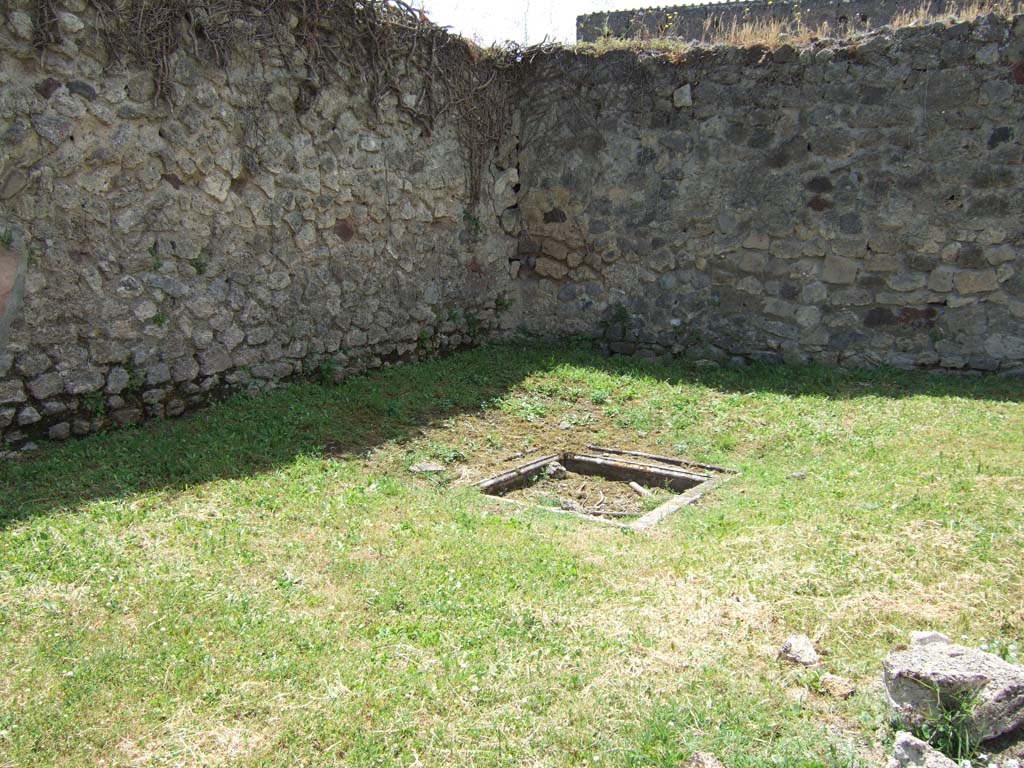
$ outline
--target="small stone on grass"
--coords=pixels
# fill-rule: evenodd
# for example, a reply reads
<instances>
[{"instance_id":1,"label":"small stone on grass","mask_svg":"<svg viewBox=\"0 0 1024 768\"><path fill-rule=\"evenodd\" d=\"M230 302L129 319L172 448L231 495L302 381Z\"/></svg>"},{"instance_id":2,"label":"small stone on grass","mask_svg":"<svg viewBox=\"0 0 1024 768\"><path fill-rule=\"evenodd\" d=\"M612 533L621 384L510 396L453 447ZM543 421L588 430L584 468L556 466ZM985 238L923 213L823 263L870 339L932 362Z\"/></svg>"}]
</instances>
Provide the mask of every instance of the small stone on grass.
<instances>
[{"instance_id":1,"label":"small stone on grass","mask_svg":"<svg viewBox=\"0 0 1024 768\"><path fill-rule=\"evenodd\" d=\"M410 467L410 471L414 473L430 474L431 473L440 473L445 471L444 465L436 462L421 462Z\"/></svg>"},{"instance_id":2,"label":"small stone on grass","mask_svg":"<svg viewBox=\"0 0 1024 768\"><path fill-rule=\"evenodd\" d=\"M820 662L820 657L810 639L805 634L790 636L783 644L778 655L779 659L807 666L811 666Z\"/></svg>"},{"instance_id":3,"label":"small stone on grass","mask_svg":"<svg viewBox=\"0 0 1024 768\"><path fill-rule=\"evenodd\" d=\"M907 732L898 732L895 737L894 750L894 760L889 764L900 768L958 768L957 763L936 750L928 744Z\"/></svg>"}]
</instances>

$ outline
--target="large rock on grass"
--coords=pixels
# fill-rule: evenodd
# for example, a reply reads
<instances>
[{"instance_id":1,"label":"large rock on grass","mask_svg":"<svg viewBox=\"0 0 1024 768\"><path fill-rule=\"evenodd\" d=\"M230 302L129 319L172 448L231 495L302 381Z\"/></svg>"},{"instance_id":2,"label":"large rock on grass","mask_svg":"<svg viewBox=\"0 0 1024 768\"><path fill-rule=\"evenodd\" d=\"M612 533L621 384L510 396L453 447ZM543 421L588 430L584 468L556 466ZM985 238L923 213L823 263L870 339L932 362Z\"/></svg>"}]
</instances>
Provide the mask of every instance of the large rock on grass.
<instances>
[{"instance_id":1,"label":"large rock on grass","mask_svg":"<svg viewBox=\"0 0 1024 768\"><path fill-rule=\"evenodd\" d=\"M935 643L893 652L883 662L884 681L889 700L895 712L908 727L917 728L929 722L934 723L944 713L970 707L972 712L967 726L974 741L981 742L1011 733L1024 725L1024 668L1013 665L992 654L954 644Z\"/></svg>"}]
</instances>

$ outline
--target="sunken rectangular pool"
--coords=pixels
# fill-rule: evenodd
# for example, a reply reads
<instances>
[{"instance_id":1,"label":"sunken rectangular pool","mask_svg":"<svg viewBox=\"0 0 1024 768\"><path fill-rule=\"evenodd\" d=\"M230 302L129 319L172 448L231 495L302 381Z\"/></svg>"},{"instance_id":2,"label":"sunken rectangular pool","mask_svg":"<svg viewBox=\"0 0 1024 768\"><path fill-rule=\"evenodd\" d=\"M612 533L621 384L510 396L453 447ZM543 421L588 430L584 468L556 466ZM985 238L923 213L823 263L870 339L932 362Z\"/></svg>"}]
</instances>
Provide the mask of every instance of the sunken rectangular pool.
<instances>
[{"instance_id":1,"label":"sunken rectangular pool","mask_svg":"<svg viewBox=\"0 0 1024 768\"><path fill-rule=\"evenodd\" d=\"M725 480L738 474L735 470L685 459L590 445L584 451L551 453L477 483L477 487L485 493L521 507L538 507L561 514L568 514L604 524L637 531L649 529L679 509L696 501Z\"/></svg>"}]
</instances>

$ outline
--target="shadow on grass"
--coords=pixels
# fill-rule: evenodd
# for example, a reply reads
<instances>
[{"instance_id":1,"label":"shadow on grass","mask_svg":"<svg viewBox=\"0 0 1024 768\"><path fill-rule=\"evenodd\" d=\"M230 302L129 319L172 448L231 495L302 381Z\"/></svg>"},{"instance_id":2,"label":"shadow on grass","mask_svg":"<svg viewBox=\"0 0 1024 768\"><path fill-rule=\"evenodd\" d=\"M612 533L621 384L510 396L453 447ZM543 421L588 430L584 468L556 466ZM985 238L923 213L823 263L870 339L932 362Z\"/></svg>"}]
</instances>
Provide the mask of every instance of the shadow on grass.
<instances>
[{"instance_id":1,"label":"shadow on grass","mask_svg":"<svg viewBox=\"0 0 1024 768\"><path fill-rule=\"evenodd\" d=\"M738 369L699 369L684 362L646 363L624 358L603 358L587 343L553 345L533 342L486 346L420 364L382 370L332 386L304 382L292 383L257 398L238 397L176 421L155 422L43 448L39 455L22 461L0 463L0 528L20 520L87 502L154 490L179 490L209 481L252 475L292 461L299 455L320 455L328 443L332 450L353 458L389 441L401 441L415 436L418 430L463 413L480 412L531 375L567 364L614 374L637 375L668 383L700 386L723 392L765 392L791 396L818 396L834 399L922 396L1024 402L1024 386L1020 381L992 376L969 377L884 370L850 371L813 366L756 365Z\"/></svg>"}]
</instances>

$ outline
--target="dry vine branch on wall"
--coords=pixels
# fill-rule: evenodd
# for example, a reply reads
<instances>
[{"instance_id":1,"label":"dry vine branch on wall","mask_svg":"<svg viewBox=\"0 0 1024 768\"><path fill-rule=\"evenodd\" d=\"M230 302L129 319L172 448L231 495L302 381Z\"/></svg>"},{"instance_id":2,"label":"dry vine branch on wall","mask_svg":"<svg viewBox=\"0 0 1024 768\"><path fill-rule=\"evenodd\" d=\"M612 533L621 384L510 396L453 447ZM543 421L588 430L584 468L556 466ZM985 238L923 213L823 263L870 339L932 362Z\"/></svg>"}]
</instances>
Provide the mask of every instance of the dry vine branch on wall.
<instances>
[{"instance_id":1,"label":"dry vine branch on wall","mask_svg":"<svg viewBox=\"0 0 1024 768\"><path fill-rule=\"evenodd\" d=\"M53 4L53 0L37 0L35 7L34 22L35 33L33 42L37 49L43 49L48 45L61 43L61 39L57 16Z\"/></svg>"},{"instance_id":2,"label":"dry vine branch on wall","mask_svg":"<svg viewBox=\"0 0 1024 768\"><path fill-rule=\"evenodd\" d=\"M172 58L179 49L223 67L232 53L276 49L287 64L302 66L302 83L295 107L301 113L311 108L322 88L342 76L360 85L376 114L387 97L429 134L440 117L451 114L469 165L467 188L472 203L478 200L481 168L488 146L497 142L509 125L533 59L544 47L522 48L512 45L484 51L426 20L420 12L400 0L90 0L99 20L100 31L112 61L129 61L153 71L157 97L166 96L173 83ZM37 44L43 47L59 40L51 0L36 0Z\"/></svg>"}]
</instances>

